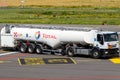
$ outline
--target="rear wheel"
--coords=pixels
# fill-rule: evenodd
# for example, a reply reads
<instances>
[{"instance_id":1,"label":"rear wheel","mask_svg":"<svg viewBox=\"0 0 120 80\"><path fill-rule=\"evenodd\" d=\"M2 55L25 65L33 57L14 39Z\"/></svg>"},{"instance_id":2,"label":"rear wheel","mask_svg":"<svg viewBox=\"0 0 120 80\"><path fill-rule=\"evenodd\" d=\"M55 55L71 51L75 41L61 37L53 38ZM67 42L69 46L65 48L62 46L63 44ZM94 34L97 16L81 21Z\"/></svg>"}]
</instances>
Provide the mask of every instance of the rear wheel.
<instances>
[{"instance_id":1,"label":"rear wheel","mask_svg":"<svg viewBox=\"0 0 120 80\"><path fill-rule=\"evenodd\" d=\"M38 54L42 54L42 50L41 46L36 46L36 53Z\"/></svg>"},{"instance_id":2,"label":"rear wheel","mask_svg":"<svg viewBox=\"0 0 120 80\"><path fill-rule=\"evenodd\" d=\"M24 43L22 43L19 48L19 51L23 53L27 52L27 45Z\"/></svg>"},{"instance_id":3,"label":"rear wheel","mask_svg":"<svg viewBox=\"0 0 120 80\"><path fill-rule=\"evenodd\" d=\"M35 48L35 45L33 44L29 44L28 48L28 52L31 53L33 53Z\"/></svg>"},{"instance_id":4,"label":"rear wheel","mask_svg":"<svg viewBox=\"0 0 120 80\"><path fill-rule=\"evenodd\" d=\"M74 55L74 49L70 47L69 47L67 51L67 55L70 57L73 57Z\"/></svg>"}]
</instances>

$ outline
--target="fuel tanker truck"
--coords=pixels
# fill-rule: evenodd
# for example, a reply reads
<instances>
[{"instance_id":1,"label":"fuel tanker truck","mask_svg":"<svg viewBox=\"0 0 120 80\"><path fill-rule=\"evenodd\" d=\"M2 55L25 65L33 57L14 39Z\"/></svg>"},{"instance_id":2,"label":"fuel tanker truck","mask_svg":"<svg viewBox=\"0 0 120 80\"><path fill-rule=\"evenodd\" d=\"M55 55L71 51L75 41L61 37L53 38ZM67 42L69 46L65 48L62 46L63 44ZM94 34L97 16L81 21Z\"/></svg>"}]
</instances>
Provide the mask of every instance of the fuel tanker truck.
<instances>
[{"instance_id":1,"label":"fuel tanker truck","mask_svg":"<svg viewBox=\"0 0 120 80\"><path fill-rule=\"evenodd\" d=\"M9 25L7 25L1 29L1 47L4 48L14 48L18 50L22 53L27 53L25 52L32 53L40 54L49 53L54 54L59 53L57 54L67 55L71 57L77 54L86 55L88 55L94 58L97 58L109 56L118 56L119 54L119 43L118 36L117 32L107 31L103 31L91 29L91 30L85 29L59 28L49 28L31 27L20 27Z\"/></svg>"}]
</instances>

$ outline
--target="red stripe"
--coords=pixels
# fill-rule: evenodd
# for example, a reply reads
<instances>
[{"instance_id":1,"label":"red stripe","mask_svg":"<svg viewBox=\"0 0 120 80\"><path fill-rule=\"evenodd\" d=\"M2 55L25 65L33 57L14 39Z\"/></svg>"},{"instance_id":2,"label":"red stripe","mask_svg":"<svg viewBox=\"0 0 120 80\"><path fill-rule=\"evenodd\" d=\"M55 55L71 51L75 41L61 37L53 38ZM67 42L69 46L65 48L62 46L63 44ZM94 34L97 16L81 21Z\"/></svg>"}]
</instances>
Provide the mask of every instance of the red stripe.
<instances>
[{"instance_id":1,"label":"red stripe","mask_svg":"<svg viewBox=\"0 0 120 80\"><path fill-rule=\"evenodd\" d=\"M18 53L14 55L8 55L4 57L0 57L0 60L8 60L14 58L25 56L28 56L30 54L22 53Z\"/></svg>"},{"instance_id":2,"label":"red stripe","mask_svg":"<svg viewBox=\"0 0 120 80\"><path fill-rule=\"evenodd\" d=\"M113 80L116 79L120 79L120 76L82 76L78 77L70 77L66 78L68 77L64 78L0 78L0 80L94 80L98 79L102 80L105 79L109 79Z\"/></svg>"}]
</instances>

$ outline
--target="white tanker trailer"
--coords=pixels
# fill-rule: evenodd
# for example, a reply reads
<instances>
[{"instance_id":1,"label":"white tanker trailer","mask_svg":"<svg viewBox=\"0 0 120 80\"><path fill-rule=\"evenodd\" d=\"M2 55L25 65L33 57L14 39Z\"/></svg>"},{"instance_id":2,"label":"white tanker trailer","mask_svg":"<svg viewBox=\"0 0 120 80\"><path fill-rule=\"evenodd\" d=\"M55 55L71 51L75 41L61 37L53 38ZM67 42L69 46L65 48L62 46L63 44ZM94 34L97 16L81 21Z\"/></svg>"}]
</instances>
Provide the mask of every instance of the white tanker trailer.
<instances>
[{"instance_id":1,"label":"white tanker trailer","mask_svg":"<svg viewBox=\"0 0 120 80\"><path fill-rule=\"evenodd\" d=\"M20 52L25 53L25 52L41 54L44 53L48 53L48 52L52 54L56 53L60 53L63 55L73 56L76 54L89 55L93 57L94 58L99 58L105 56L118 56L119 54L119 45L118 36L117 32L106 31L90 30L81 30L77 29L77 30L67 28L63 29L55 29L30 27L20 27L7 25L1 29L1 47L4 48L17 48Z\"/></svg>"}]
</instances>

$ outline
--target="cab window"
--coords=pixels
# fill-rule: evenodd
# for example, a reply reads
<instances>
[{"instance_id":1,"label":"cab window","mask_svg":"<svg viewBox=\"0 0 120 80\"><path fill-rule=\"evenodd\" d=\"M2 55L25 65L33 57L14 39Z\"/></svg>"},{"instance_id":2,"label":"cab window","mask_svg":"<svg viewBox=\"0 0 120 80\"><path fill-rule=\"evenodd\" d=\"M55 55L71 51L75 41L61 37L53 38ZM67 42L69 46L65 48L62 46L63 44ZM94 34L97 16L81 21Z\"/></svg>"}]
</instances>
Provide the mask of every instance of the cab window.
<instances>
[{"instance_id":1,"label":"cab window","mask_svg":"<svg viewBox=\"0 0 120 80\"><path fill-rule=\"evenodd\" d=\"M99 34L97 36L97 41L101 44L103 45L104 44L103 39L103 35Z\"/></svg>"}]
</instances>

